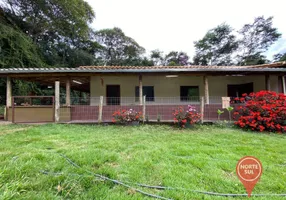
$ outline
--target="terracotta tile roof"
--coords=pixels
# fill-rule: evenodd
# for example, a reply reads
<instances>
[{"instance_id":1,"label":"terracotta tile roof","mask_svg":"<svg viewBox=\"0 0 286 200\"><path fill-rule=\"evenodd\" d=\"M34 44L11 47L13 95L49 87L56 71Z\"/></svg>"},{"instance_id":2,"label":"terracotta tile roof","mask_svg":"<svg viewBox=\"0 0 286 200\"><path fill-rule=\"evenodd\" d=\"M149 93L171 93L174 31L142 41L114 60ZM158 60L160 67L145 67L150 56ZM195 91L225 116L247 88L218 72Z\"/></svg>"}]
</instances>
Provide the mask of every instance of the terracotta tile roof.
<instances>
[{"instance_id":1,"label":"terracotta tile roof","mask_svg":"<svg viewBox=\"0 0 286 200\"><path fill-rule=\"evenodd\" d=\"M63 73L164 73L183 72L181 73L188 72L216 72L233 73L231 72L238 73L245 73L249 72L260 73L269 72L282 73L286 73L286 62L278 62L276 63L259 65L247 66L200 66L196 65L188 66L83 66L76 68L6 68L0 69L0 76L11 74L20 74L43 73L52 73L56 74Z\"/></svg>"},{"instance_id":2,"label":"terracotta tile roof","mask_svg":"<svg viewBox=\"0 0 286 200\"><path fill-rule=\"evenodd\" d=\"M84 69L103 70L126 70L130 69L137 70L135 69L142 70L146 69L144 70L172 69L240 69L261 68L286 68L286 62L277 62L275 63L258 65L244 66L202 66L198 65L182 66L80 66L79 69Z\"/></svg>"}]
</instances>

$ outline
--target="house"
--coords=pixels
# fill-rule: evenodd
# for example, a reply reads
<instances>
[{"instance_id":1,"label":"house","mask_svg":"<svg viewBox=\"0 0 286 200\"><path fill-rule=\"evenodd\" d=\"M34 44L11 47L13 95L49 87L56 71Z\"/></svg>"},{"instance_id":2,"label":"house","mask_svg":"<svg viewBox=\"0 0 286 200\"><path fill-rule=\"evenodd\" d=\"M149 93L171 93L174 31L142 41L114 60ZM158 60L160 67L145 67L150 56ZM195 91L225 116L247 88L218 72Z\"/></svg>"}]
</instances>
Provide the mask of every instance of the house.
<instances>
[{"instance_id":1,"label":"house","mask_svg":"<svg viewBox=\"0 0 286 200\"><path fill-rule=\"evenodd\" d=\"M217 120L217 109L222 109L222 97L239 97L244 93L248 93L263 90L269 90L285 93L286 62L276 62L278 63L249 66L140 66L82 66L78 68L18 68L0 69L0 77L7 77L6 120L16 122L88 122L111 121L113 112L119 109L127 109L131 108L143 111L145 117L149 120L155 120L170 121L173 119L172 114L172 110L179 106L186 106L189 104L196 106L198 110L204 113L204 120ZM24 96L18 97L12 95L12 80L16 80L14 79L38 82L44 87L49 88L54 91L52 96ZM71 90L75 90L86 95L79 98L71 98ZM64 91L65 95L60 96L60 90ZM223 117L227 118L226 113Z\"/></svg>"}]
</instances>

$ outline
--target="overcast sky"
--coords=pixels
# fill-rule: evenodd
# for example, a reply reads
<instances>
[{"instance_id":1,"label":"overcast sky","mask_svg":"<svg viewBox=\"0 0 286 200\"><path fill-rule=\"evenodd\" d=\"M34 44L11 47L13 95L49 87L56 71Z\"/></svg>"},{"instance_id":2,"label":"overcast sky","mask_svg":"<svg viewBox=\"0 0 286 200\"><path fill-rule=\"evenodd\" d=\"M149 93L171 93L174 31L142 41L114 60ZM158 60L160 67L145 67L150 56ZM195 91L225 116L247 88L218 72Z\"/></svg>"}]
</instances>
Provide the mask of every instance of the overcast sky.
<instances>
[{"instance_id":1,"label":"overcast sky","mask_svg":"<svg viewBox=\"0 0 286 200\"><path fill-rule=\"evenodd\" d=\"M273 23L280 33L282 33L282 38L275 44L271 48L267 54L270 59L273 54L286 51L286 14L285 9L286 1L284 0L226 0L86 0L93 8L96 14L96 18L92 25L97 30L107 28L120 27L126 35L134 39L149 52L150 50L159 49L165 53L174 50L187 52L189 56L193 57L194 53L194 47L193 42L202 38L208 30L224 22L239 30L245 23L252 23L255 17L263 15L266 17L274 16Z\"/></svg>"}]
</instances>

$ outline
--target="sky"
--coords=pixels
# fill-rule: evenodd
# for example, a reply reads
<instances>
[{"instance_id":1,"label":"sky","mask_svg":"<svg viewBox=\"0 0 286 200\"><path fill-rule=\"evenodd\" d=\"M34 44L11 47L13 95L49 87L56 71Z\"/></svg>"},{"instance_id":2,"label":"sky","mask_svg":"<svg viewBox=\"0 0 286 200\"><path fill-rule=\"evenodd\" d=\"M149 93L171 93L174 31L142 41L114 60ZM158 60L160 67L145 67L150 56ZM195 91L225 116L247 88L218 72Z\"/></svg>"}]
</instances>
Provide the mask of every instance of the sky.
<instances>
[{"instance_id":1,"label":"sky","mask_svg":"<svg viewBox=\"0 0 286 200\"><path fill-rule=\"evenodd\" d=\"M117 27L121 28L126 35L134 39L138 44L146 49L147 53L157 48L165 53L172 51L182 51L187 52L190 57L194 57L194 42L200 39L205 35L207 31L222 23L226 23L232 26L235 30L239 30L244 24L253 22L255 17L261 16L268 17L273 16L273 26L277 28L280 33L282 33L282 37L270 48L266 54L268 59L272 59L272 55L281 52L286 52L286 27L285 23L286 15L285 9L286 1L284 0L225 0L86 0L92 7L96 14L96 18L91 26L96 30Z\"/></svg>"}]
</instances>

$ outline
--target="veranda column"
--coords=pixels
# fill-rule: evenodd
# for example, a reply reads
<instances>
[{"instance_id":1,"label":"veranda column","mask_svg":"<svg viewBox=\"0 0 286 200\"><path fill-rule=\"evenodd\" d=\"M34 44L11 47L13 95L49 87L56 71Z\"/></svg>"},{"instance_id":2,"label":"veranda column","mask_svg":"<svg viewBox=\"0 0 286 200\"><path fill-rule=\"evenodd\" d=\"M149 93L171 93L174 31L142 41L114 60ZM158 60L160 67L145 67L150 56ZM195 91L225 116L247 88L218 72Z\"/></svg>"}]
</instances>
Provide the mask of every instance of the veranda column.
<instances>
[{"instance_id":1,"label":"veranda column","mask_svg":"<svg viewBox=\"0 0 286 200\"><path fill-rule=\"evenodd\" d=\"M69 77L66 81L66 106L70 106L71 104L70 94L71 92L71 82Z\"/></svg>"},{"instance_id":2,"label":"veranda column","mask_svg":"<svg viewBox=\"0 0 286 200\"><path fill-rule=\"evenodd\" d=\"M284 76L282 76L282 91L285 95L286 93L286 86L285 81L286 83L285 79L286 77Z\"/></svg>"},{"instance_id":3,"label":"veranda column","mask_svg":"<svg viewBox=\"0 0 286 200\"><path fill-rule=\"evenodd\" d=\"M12 85L11 78L9 77L7 77L6 88L6 103L5 116L5 120L9 121L8 120L8 113L9 107L13 106L12 105Z\"/></svg>"},{"instance_id":4,"label":"veranda column","mask_svg":"<svg viewBox=\"0 0 286 200\"><path fill-rule=\"evenodd\" d=\"M270 91L270 78L269 74L266 74L265 77L265 89L269 91Z\"/></svg>"},{"instance_id":5,"label":"veranda column","mask_svg":"<svg viewBox=\"0 0 286 200\"><path fill-rule=\"evenodd\" d=\"M143 85L142 80L142 76L140 73L139 78L139 101L140 105L143 105Z\"/></svg>"},{"instance_id":6,"label":"veranda column","mask_svg":"<svg viewBox=\"0 0 286 200\"><path fill-rule=\"evenodd\" d=\"M55 122L59 122L59 118L60 104L60 83L59 81L55 81Z\"/></svg>"},{"instance_id":7,"label":"veranda column","mask_svg":"<svg viewBox=\"0 0 286 200\"><path fill-rule=\"evenodd\" d=\"M206 76L203 77L204 81L204 92L205 100L205 104L209 104L209 90L208 77Z\"/></svg>"},{"instance_id":8,"label":"veranda column","mask_svg":"<svg viewBox=\"0 0 286 200\"><path fill-rule=\"evenodd\" d=\"M7 77L6 88L6 107L8 108L12 106L12 85L11 78L9 77Z\"/></svg>"}]
</instances>

